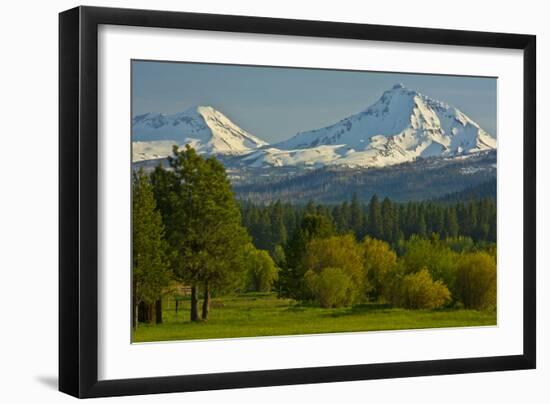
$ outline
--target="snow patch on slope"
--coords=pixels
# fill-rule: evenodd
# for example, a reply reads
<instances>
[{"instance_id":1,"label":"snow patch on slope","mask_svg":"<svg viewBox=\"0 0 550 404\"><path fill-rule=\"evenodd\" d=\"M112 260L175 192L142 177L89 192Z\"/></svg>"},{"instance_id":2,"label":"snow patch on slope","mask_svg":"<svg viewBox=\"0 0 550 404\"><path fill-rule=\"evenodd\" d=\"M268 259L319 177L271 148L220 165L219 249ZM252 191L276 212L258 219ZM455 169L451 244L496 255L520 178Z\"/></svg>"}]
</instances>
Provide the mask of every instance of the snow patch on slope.
<instances>
[{"instance_id":1,"label":"snow patch on slope","mask_svg":"<svg viewBox=\"0 0 550 404\"><path fill-rule=\"evenodd\" d=\"M244 156L240 160L241 164L251 167L257 168L267 166L279 167L286 166L294 166L298 165L314 167L321 167L335 162L345 155L348 148L344 145L331 145L329 146L321 146L313 148L289 150L283 150L271 147L261 149Z\"/></svg>"}]
</instances>

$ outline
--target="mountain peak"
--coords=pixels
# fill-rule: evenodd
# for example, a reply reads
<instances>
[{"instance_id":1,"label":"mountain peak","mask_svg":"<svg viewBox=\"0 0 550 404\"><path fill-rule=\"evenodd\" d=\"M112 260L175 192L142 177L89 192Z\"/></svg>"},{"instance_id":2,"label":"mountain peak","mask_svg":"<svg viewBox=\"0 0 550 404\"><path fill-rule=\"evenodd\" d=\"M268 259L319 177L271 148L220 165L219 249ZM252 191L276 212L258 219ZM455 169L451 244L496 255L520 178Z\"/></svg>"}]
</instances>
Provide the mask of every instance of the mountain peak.
<instances>
[{"instance_id":1,"label":"mountain peak","mask_svg":"<svg viewBox=\"0 0 550 404\"><path fill-rule=\"evenodd\" d=\"M198 153L221 155L239 155L248 153L267 144L267 143L242 129L234 123L226 116L211 106L197 105L188 108L182 112L168 115L162 114L144 114L134 117L132 124L132 138L134 142L134 151L138 160L145 160L149 156L167 156L171 154L172 145L176 144L180 146L189 145L196 149Z\"/></svg>"},{"instance_id":2,"label":"mountain peak","mask_svg":"<svg viewBox=\"0 0 550 404\"><path fill-rule=\"evenodd\" d=\"M288 140L275 145L284 150L302 150L327 146L339 146L338 152L340 156L334 164L346 164L358 166L384 166L413 160L418 157L437 156L450 156L460 154L477 152L496 148L496 139L488 134L476 123L459 110L442 102L405 87L402 83L397 83L390 89L384 92L379 99L365 110L324 128L299 133Z\"/></svg>"},{"instance_id":3,"label":"mountain peak","mask_svg":"<svg viewBox=\"0 0 550 404\"><path fill-rule=\"evenodd\" d=\"M160 114L169 118L173 118L177 119L178 117L189 116L193 116L205 114L211 114L217 112L213 107L205 105L193 105L180 112L175 113L171 114Z\"/></svg>"},{"instance_id":4,"label":"mountain peak","mask_svg":"<svg viewBox=\"0 0 550 404\"><path fill-rule=\"evenodd\" d=\"M201 113L221 113L213 107L209 105L197 105L191 108Z\"/></svg>"}]
</instances>

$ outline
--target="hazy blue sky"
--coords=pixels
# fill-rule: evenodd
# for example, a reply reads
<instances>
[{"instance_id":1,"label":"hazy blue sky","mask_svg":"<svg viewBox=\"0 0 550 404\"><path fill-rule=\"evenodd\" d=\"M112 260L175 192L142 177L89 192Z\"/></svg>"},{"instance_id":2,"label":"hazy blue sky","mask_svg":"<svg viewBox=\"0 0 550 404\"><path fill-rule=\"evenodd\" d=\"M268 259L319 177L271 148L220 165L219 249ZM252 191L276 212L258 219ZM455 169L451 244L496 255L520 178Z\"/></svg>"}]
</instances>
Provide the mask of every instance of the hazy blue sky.
<instances>
[{"instance_id":1,"label":"hazy blue sky","mask_svg":"<svg viewBox=\"0 0 550 404\"><path fill-rule=\"evenodd\" d=\"M176 113L195 105L210 105L222 112L243 129L269 142L274 142L286 139L300 131L320 128L336 122L347 116L365 109L377 100L384 92L396 83L402 83L407 87L457 107L490 133L496 135L496 96L497 80L493 78L483 78L448 76L302 69L183 63L133 61L133 115L149 112Z\"/></svg>"}]
</instances>

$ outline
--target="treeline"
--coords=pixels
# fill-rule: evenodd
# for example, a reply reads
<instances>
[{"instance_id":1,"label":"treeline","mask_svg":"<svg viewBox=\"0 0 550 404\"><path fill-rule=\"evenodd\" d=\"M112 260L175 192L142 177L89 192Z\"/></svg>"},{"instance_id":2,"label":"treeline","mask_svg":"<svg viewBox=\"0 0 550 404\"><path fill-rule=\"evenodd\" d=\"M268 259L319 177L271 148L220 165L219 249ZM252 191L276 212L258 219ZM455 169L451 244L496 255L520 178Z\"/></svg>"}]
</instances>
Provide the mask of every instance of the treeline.
<instances>
[{"instance_id":1,"label":"treeline","mask_svg":"<svg viewBox=\"0 0 550 404\"><path fill-rule=\"evenodd\" d=\"M258 249L268 250L280 270L275 286L280 297L291 298L300 301L315 301L323 307L349 306L371 301L379 301L410 309L432 309L446 306L458 308L463 307L479 310L494 310L496 306L496 204L493 197L454 203L423 202L395 203L386 197L381 202L375 194L368 204L363 204L354 196L351 201L334 206L309 204L305 206L296 206L278 201L266 206L259 206L249 202L241 204L242 220Z\"/></svg>"},{"instance_id":2,"label":"treeline","mask_svg":"<svg viewBox=\"0 0 550 404\"><path fill-rule=\"evenodd\" d=\"M284 261L279 262L281 268L277 285L279 296L291 298L300 301L315 301L323 307L351 306L371 301L386 302L396 307L411 309L434 309L442 307L463 308L479 310L496 310L496 250L493 245L481 247L473 245L471 239L463 237L440 239L435 233L429 238L422 238L415 235L405 241L400 241L400 255L386 242L368 236L358 241L353 234L338 234L326 217L318 214L305 214L301 223L295 230L284 250Z\"/></svg>"},{"instance_id":3,"label":"treeline","mask_svg":"<svg viewBox=\"0 0 550 404\"><path fill-rule=\"evenodd\" d=\"M348 202L344 202L338 205L317 205L311 202L304 206L297 206L279 201L265 206L257 205L250 202L241 202L241 211L244 225L248 230L256 247L276 254L276 246L284 246L306 214L314 214L322 216L327 219L339 234L352 233L359 240L367 236L386 241L396 249L400 243L414 235L424 238L437 234L441 239L454 238L461 236L470 238L474 242L480 244L488 244L496 242L496 201L491 197L453 203L439 203L434 201L422 202L396 203L387 198L380 200L375 194L368 204L363 203L355 196Z\"/></svg>"}]
</instances>

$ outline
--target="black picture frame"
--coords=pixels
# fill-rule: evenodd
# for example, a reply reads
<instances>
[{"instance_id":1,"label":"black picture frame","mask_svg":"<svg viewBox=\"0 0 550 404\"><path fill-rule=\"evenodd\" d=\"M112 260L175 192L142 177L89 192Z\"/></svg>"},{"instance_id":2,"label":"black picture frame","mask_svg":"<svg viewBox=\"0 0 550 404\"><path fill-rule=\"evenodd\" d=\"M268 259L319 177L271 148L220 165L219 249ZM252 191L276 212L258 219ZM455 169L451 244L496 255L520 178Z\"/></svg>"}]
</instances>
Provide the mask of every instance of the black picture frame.
<instances>
[{"instance_id":1,"label":"black picture frame","mask_svg":"<svg viewBox=\"0 0 550 404\"><path fill-rule=\"evenodd\" d=\"M59 264L59 391L81 398L284 385L496 371L524 369L534 369L536 365L536 180L536 36L530 35L416 28L317 21L110 8L78 7L59 14ZM98 64L98 28L100 24L284 35L447 45L518 49L523 51L524 69L523 85L524 143L523 313L523 354L506 356L288 369L98 381L98 372Z\"/></svg>"}]
</instances>

